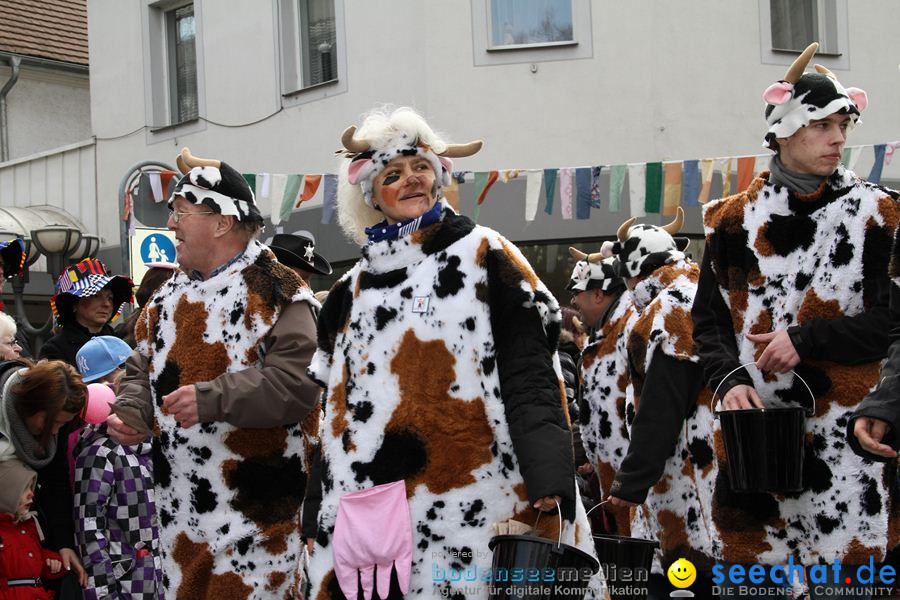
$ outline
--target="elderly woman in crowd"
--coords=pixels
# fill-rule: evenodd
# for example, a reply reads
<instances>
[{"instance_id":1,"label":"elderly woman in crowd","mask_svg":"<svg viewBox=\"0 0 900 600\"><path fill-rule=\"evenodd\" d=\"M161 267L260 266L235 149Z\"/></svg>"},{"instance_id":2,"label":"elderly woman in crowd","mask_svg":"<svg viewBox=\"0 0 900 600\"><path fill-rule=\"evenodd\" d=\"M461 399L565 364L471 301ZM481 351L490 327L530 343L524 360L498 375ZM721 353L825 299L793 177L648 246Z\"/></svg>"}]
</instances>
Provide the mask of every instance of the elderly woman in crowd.
<instances>
[{"instance_id":1,"label":"elderly woman in crowd","mask_svg":"<svg viewBox=\"0 0 900 600\"><path fill-rule=\"evenodd\" d=\"M18 342L16 337L17 327L14 319L5 313L0 312L0 360L12 360L18 358L22 349Z\"/></svg>"},{"instance_id":2,"label":"elderly woman in crowd","mask_svg":"<svg viewBox=\"0 0 900 600\"><path fill-rule=\"evenodd\" d=\"M358 132L353 126L343 133L345 157L339 176L338 217L346 234L363 245L361 260L332 288L319 319L318 348L309 371L326 389L321 437L323 496L316 542L309 569L313 598L357 598L357 568L367 599L376 588L378 597L432 598L434 594L464 594L463 587L487 585L480 576L490 565L489 541L497 525L511 519L534 525L538 511L561 511L563 541L593 552L586 518L575 491L571 435L567 422L555 350L560 329L560 307L517 248L496 232L455 213L442 199L442 187L450 182L451 157L471 156L483 144L449 145L411 108L370 112ZM541 534L555 539L559 532L556 515L540 520ZM479 581L450 581L451 572L476 567Z\"/></svg>"}]
</instances>

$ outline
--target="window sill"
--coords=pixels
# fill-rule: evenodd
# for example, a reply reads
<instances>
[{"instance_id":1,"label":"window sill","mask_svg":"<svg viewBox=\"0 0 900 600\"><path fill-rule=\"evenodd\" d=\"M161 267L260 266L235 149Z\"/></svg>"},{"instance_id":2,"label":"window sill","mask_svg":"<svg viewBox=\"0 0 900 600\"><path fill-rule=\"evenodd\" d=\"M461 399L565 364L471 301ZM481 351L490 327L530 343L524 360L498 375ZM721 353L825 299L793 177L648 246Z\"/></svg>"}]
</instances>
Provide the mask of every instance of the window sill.
<instances>
[{"instance_id":1,"label":"window sill","mask_svg":"<svg viewBox=\"0 0 900 600\"><path fill-rule=\"evenodd\" d=\"M336 86L340 81L339 77L330 80L298 89L283 93L281 97L288 98L294 98L299 96L306 92L309 92L329 87Z\"/></svg>"},{"instance_id":2,"label":"window sill","mask_svg":"<svg viewBox=\"0 0 900 600\"><path fill-rule=\"evenodd\" d=\"M499 52L513 52L523 50L529 50L542 49L551 50L555 48L565 48L578 46L578 41L573 40L569 41L553 42L544 43L524 44L486 47L485 51L490 53Z\"/></svg>"},{"instance_id":3,"label":"window sill","mask_svg":"<svg viewBox=\"0 0 900 600\"><path fill-rule=\"evenodd\" d=\"M803 50L798 50L779 48L774 48L774 47L770 49L773 53L782 54L787 54L800 55ZM829 52L817 50L815 56L820 57L828 57L837 58L843 56L843 53L839 52Z\"/></svg>"},{"instance_id":4,"label":"window sill","mask_svg":"<svg viewBox=\"0 0 900 600\"><path fill-rule=\"evenodd\" d=\"M163 126L155 127L151 127L150 130L151 133L156 133L170 131L178 128L184 126L199 123L201 118L196 117L195 118Z\"/></svg>"}]
</instances>

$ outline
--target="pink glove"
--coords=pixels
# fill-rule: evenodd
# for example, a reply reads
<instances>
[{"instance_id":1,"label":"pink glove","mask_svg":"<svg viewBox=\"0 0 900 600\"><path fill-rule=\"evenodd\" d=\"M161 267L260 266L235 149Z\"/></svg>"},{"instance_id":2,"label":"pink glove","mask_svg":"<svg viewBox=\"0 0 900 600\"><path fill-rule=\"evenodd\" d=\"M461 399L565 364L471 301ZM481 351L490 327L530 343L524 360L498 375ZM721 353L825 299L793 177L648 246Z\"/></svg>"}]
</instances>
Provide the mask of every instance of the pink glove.
<instances>
[{"instance_id":1,"label":"pink glove","mask_svg":"<svg viewBox=\"0 0 900 600\"><path fill-rule=\"evenodd\" d=\"M392 564L396 570L399 585L403 594L408 593L411 573L412 553L412 530L405 481L401 480L344 495L340 499L333 536L332 549L335 573L342 592L348 598L355 598L358 592L357 573L358 568L365 600L371 600L376 566L377 570L377 590L381 599L389 595Z\"/></svg>"}]
</instances>

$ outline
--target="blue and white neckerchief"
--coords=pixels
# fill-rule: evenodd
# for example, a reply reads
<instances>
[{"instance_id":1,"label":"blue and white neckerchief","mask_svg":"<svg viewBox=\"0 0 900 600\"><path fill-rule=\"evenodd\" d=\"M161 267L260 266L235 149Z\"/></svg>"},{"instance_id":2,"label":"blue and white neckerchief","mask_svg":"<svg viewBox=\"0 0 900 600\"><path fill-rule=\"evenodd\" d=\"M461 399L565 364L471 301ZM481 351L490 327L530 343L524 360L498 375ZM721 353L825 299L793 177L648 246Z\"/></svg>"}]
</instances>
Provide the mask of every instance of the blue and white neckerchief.
<instances>
[{"instance_id":1,"label":"blue and white neckerchief","mask_svg":"<svg viewBox=\"0 0 900 600\"><path fill-rule=\"evenodd\" d=\"M422 228L437 222L441 219L442 202L437 201L432 208L417 218L393 224L388 224L386 220L379 223L371 227L365 228L365 232L368 238L369 244L380 242L386 240L392 240L409 235Z\"/></svg>"}]
</instances>

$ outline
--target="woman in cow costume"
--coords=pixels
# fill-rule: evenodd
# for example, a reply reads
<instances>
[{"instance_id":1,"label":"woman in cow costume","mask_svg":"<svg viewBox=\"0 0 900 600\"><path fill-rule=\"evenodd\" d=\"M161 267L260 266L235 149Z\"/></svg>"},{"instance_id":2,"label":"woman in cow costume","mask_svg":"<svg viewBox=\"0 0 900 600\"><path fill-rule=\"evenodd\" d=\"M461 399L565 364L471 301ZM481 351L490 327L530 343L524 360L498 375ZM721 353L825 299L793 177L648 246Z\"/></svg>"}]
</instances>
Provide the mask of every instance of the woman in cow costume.
<instances>
[{"instance_id":1,"label":"woman in cow costume","mask_svg":"<svg viewBox=\"0 0 900 600\"><path fill-rule=\"evenodd\" d=\"M311 599L357 597L357 568L366 597L432 598L436 594L466 598L487 593L481 573L490 566L489 542L496 524L512 519L532 526L540 512L561 510L562 540L593 554L587 519L576 495L570 430L567 426L555 349L560 327L559 305L515 246L495 232L455 213L442 199L441 189L450 182L451 157L471 156L483 144L448 145L410 108L372 112L359 130L348 128L342 138L346 158L339 174L338 207L340 223L348 235L363 245L361 260L332 288L319 319L319 347L309 371L326 388L324 428L321 433L323 494L316 545L310 564ZM541 518L537 528L548 538L558 536L558 516L550 514ZM452 571L477 571L477 581L449 581ZM351 503L362 494L379 500L364 507ZM362 527L344 527L365 513Z\"/></svg>"},{"instance_id":2,"label":"woman in cow costume","mask_svg":"<svg viewBox=\"0 0 900 600\"><path fill-rule=\"evenodd\" d=\"M588 254L570 246L570 253L577 261L566 289L572 293L572 305L578 309L586 323L590 325L592 333L582 353L582 376L583 382L579 420L582 442L590 464L596 472L603 497L608 496L616 470L624 457L628 446L628 434L625 422L626 397L631 395L626 345L628 332L637 314L624 281L618 274L617 260L613 257L604 257L600 252ZM606 506L606 510L611 513L614 521L610 524L618 534L627 534L630 528L628 509Z\"/></svg>"},{"instance_id":3,"label":"woman in cow costume","mask_svg":"<svg viewBox=\"0 0 900 600\"><path fill-rule=\"evenodd\" d=\"M634 223L634 217L623 223L610 250L618 258L620 272L631 290L632 302L639 313L628 333L627 347L634 397L626 406L626 420L630 435L629 448L612 485L612 502L616 505L646 504L634 512L631 535L658 540L660 545L659 561L655 561L651 589L666 595L669 586L661 575L679 558L691 560L698 572L698 581L691 589L702 597L711 595L708 576L716 559L717 539L709 518L712 484L716 472L711 445L712 417L709 407L710 394L702 390L702 372L692 339L691 305L695 294L699 268L683 252L688 239L672 237L683 225L683 212L679 207L675 220L664 227Z\"/></svg>"},{"instance_id":4,"label":"woman in cow costume","mask_svg":"<svg viewBox=\"0 0 900 600\"><path fill-rule=\"evenodd\" d=\"M868 103L864 91L842 86L828 70L816 64L816 73L803 73L817 46L813 43L789 69L784 79L765 90L767 129L765 144L776 152L768 172L763 172L742 192L704 206L706 249L694 308L695 336L709 388L719 388L723 409L803 404L812 410L810 395L792 370L808 383L815 397L814 416L808 420L802 492L784 495L731 493L725 468L720 469L713 517L722 534L724 560L729 563L783 565L791 554L795 564L832 564L837 558L856 582L855 565L881 561L886 549L897 544L899 531L889 512L895 467L872 463L851 453L844 434L851 413L878 380L879 362L886 355L890 325L888 302L890 283L888 272L892 235L900 218L897 192L861 180L840 162L847 133ZM722 466L724 450L717 432L715 451Z\"/></svg>"}]
</instances>

